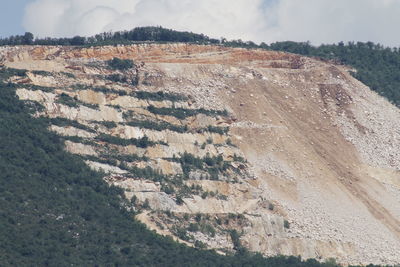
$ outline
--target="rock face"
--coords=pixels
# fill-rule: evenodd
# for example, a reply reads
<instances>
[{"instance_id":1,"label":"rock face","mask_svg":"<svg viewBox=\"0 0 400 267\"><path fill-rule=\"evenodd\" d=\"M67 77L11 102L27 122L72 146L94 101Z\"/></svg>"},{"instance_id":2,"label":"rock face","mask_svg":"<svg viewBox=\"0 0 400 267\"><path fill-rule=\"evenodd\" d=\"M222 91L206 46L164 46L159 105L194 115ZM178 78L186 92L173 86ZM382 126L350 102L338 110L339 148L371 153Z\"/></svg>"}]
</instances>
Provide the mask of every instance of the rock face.
<instances>
[{"instance_id":1,"label":"rock face","mask_svg":"<svg viewBox=\"0 0 400 267\"><path fill-rule=\"evenodd\" d=\"M400 262L400 111L349 75L345 67L285 53L183 44L146 44L142 45L89 48L55 47L18 47L0 48L5 66L28 70L26 77L14 77L10 80L18 85L17 95L22 99L40 102L44 107L37 115L52 118L51 129L66 138L66 150L81 155L91 167L105 171L109 183L123 188L134 209L143 211L138 218L161 234L171 235L186 244L218 249L223 252L235 249L239 245L266 255L288 254L320 259L335 258L343 264L395 264ZM134 60L135 68L128 70L110 70L104 61L114 57ZM116 75L125 79L116 80Z\"/></svg>"}]
</instances>

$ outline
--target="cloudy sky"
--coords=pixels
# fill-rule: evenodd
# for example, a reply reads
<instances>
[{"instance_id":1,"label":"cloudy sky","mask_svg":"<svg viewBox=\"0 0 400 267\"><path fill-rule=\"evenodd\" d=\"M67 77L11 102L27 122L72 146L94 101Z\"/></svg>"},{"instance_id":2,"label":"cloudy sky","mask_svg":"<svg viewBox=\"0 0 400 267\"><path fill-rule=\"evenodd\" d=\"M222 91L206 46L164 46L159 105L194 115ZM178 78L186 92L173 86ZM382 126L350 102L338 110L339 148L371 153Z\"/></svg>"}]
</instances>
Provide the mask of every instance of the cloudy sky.
<instances>
[{"instance_id":1,"label":"cloudy sky","mask_svg":"<svg viewBox=\"0 0 400 267\"><path fill-rule=\"evenodd\" d=\"M252 40L256 42L270 42L287 40L300 41L310 41L314 44L331 43L342 41L373 41L389 46L400 46L400 36L397 29L400 24L400 0L0 0L0 36L7 36L13 34L19 34L29 31L40 37L50 36L55 37L81 35L91 35L101 32L131 29L137 26L155 25L180 30L187 30L204 34L217 38L224 37L232 39Z\"/></svg>"}]
</instances>

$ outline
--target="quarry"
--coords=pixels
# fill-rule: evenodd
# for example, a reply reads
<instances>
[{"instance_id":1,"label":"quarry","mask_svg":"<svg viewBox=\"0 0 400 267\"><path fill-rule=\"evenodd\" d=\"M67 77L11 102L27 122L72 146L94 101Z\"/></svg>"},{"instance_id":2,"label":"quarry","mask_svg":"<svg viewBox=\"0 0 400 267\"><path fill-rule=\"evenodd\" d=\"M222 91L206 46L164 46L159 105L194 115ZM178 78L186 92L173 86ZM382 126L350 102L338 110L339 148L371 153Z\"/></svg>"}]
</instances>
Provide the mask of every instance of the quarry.
<instances>
[{"instance_id":1,"label":"quarry","mask_svg":"<svg viewBox=\"0 0 400 267\"><path fill-rule=\"evenodd\" d=\"M9 82L16 85L18 97L36 108L35 116L50 119L51 129L65 140L65 150L82 158L92 169L104 172L107 183L123 189L126 199L130 204L125 208L137 210L136 218L161 235L167 235L190 246L215 249L222 254L243 248L266 255L292 255L323 260L333 258L341 264L395 264L400 262L400 114L397 108L354 78L349 67L331 62L280 52L195 44L161 44L146 43L126 46L74 47L48 46L0 47L0 64L13 69L27 70L22 74L11 77ZM114 59L134 61L129 68L112 67Z\"/></svg>"}]
</instances>

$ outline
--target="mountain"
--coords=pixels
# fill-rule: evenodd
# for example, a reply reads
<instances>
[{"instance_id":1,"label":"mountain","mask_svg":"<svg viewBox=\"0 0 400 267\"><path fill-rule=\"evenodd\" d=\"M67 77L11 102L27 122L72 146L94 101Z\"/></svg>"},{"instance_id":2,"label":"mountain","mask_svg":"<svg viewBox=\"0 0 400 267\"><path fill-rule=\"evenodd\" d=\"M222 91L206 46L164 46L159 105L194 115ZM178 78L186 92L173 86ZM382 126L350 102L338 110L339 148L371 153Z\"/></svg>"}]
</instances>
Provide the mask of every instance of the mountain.
<instances>
[{"instance_id":1,"label":"mountain","mask_svg":"<svg viewBox=\"0 0 400 267\"><path fill-rule=\"evenodd\" d=\"M69 177L77 192L71 195L68 183L63 185L62 194L68 196L68 205L79 206L82 201L90 204L78 213L84 221L63 223L70 213L53 210L35 224L46 224L47 220L60 221L61 225L71 228L62 240L86 234L88 245L108 236L103 232L96 236L97 229L109 229L111 217L128 216L125 212L134 212L135 218L162 235L169 236L189 246L214 249L222 254L241 253L246 255L242 260L254 260L266 265L265 259L250 255L245 251L258 252L266 256L294 255L323 261L332 258L343 264L395 264L399 262L400 236L399 177L400 110L353 77L349 67L289 53L208 45L182 44L137 44L122 46L78 47L62 46L21 46L0 48L7 84L34 114L40 124L32 126L26 116L19 131L30 133L48 128L63 140L67 154L46 160L46 154L56 149L39 139L32 147L41 150L32 154L39 177L48 177L36 191L56 197L58 189L48 186L56 176ZM129 246L129 238L123 241L124 245L116 245L129 229L157 240L158 247L171 246L167 249L154 260L161 262L162 254L183 263L177 255L186 253L208 261L234 263L239 258L225 258L204 250L193 250L149 233L133 219L125 228L118 227L113 233L120 237L109 241L109 253L116 258L137 248ZM125 199L103 195L98 201L89 197L96 192L108 191L100 183L93 187L90 181L102 177L87 168L104 172L104 179L115 191L122 190ZM21 208L35 198L27 192L14 201L20 209L39 212L38 208ZM47 168L45 163L67 164L70 160L85 161L76 170L64 165ZM24 158L19 166L26 172L19 175L21 184L31 174L26 164L31 160ZM85 228L94 219L105 223L107 227ZM139 245L142 258L148 256L149 247ZM14 133L5 133L4 146L11 142ZM108 211L93 217L92 209L101 211L105 206L109 207ZM15 105L6 107L9 114L14 114ZM5 164L3 173L10 178ZM57 153L63 153L58 142ZM69 171L65 173L56 173L60 169ZM119 208L120 201L125 208ZM25 147L23 151L34 149Z\"/></svg>"}]
</instances>

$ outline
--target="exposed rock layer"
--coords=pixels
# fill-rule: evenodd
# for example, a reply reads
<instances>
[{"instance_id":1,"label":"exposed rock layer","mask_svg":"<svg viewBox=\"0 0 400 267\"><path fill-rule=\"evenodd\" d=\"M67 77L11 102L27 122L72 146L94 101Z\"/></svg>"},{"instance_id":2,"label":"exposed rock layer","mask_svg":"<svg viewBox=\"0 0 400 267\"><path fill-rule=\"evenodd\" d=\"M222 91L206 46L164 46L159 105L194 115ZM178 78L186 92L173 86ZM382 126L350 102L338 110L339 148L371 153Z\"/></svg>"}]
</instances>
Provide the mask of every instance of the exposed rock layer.
<instances>
[{"instance_id":1,"label":"exposed rock layer","mask_svg":"<svg viewBox=\"0 0 400 267\"><path fill-rule=\"evenodd\" d=\"M221 155L232 167L212 181L202 170L192 171L185 182L188 187L201 186L202 193L184 195L182 204L177 201L177 194L165 192L160 182L126 176L127 171L103 162L87 161L94 169L102 169L109 173L108 181L125 189L129 200L134 194L140 203L147 202L153 212L144 212L138 217L160 233L179 236L177 228L187 229L190 223L206 226L202 231L193 229L191 242L198 240L211 247L223 250L233 248L228 231L234 229L241 233L240 242L250 250L269 255L284 254L323 259L332 257L345 264L362 263L394 264L400 262L400 111L349 75L345 67L285 53L206 46L177 44L145 45L91 48L33 47L0 48L6 66L25 69L51 71L51 75L28 73L28 83L56 88L52 92L34 91L28 87L18 89L17 94L21 99L38 101L46 107L40 115L54 118L59 117L77 121L94 131L52 125L52 130L62 135L75 136L92 140L103 133L125 139L148 137L156 145L144 148L133 145L122 146L114 145L112 149L122 155L136 154L144 159L125 163L130 166L149 167L170 175L182 174L181 164L168 160L185 152L201 157ZM139 86L108 82L104 77L112 72L101 62L114 57L132 59L136 62ZM149 112L148 106L163 108L177 108L228 111L228 116L212 116L199 114L181 119ZM160 121L177 126L187 126L187 132L178 132L165 129L161 131L127 125L126 111L135 119ZM95 157L111 147L102 142L82 144L71 140L66 142L66 148L73 153ZM163 91L188 96L186 101L159 101L138 99L130 93L138 90L152 92ZM77 107L67 106L56 101L62 92L81 102ZM209 127L230 127L230 132L222 134L190 130ZM99 92L90 88L103 86L127 92L127 95ZM103 121L115 123L115 127L108 128L102 125ZM73 84L83 84L89 88L77 90ZM27 83L20 78L14 77L13 83ZM217 195L204 197L204 192L216 192ZM64 72L73 74L75 78L59 75ZM94 109L81 103L99 105ZM202 220L195 218L195 214L203 214ZM239 162L236 157L243 157L247 162Z\"/></svg>"}]
</instances>

